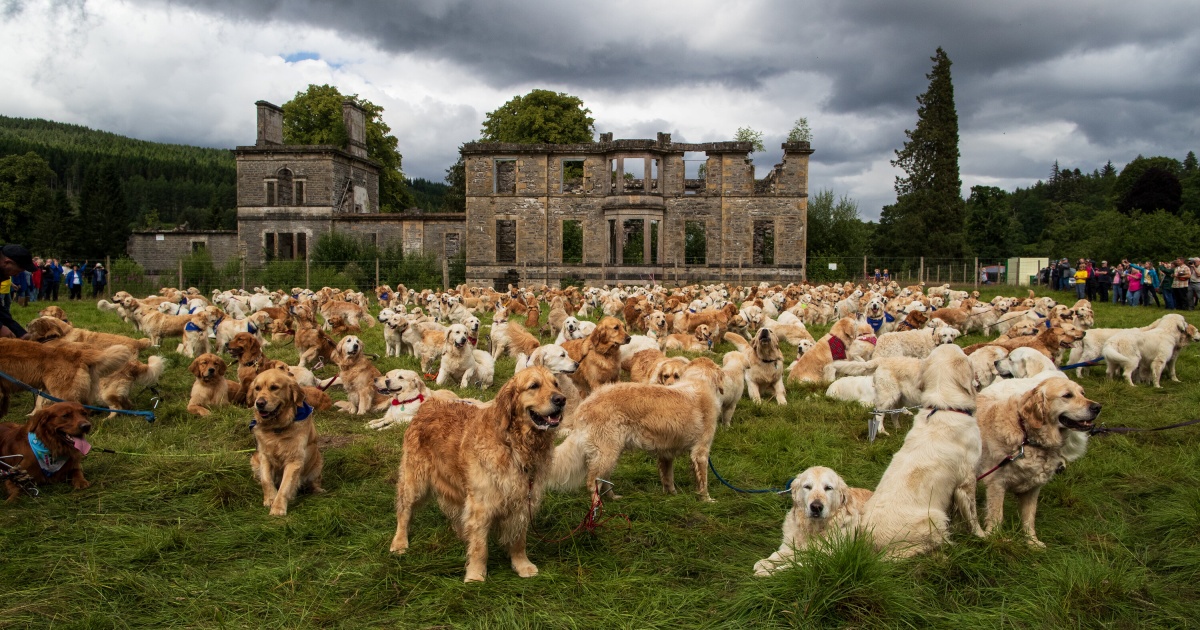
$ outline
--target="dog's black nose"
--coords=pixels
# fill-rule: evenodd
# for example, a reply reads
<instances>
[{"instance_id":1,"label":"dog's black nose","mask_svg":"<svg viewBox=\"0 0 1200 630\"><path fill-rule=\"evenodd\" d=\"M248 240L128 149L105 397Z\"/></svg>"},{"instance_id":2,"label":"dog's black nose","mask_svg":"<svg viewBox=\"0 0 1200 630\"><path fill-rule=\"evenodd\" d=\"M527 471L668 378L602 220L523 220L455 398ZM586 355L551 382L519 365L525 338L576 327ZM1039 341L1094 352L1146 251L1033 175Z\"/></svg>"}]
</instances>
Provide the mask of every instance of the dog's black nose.
<instances>
[{"instance_id":1,"label":"dog's black nose","mask_svg":"<svg viewBox=\"0 0 1200 630\"><path fill-rule=\"evenodd\" d=\"M819 516L822 512L824 506L822 502L818 501L815 501L810 504L809 508L811 513L815 516Z\"/></svg>"},{"instance_id":2,"label":"dog's black nose","mask_svg":"<svg viewBox=\"0 0 1200 630\"><path fill-rule=\"evenodd\" d=\"M566 399L564 395L558 394L554 394L551 398L552 403L557 407L561 408L565 405Z\"/></svg>"},{"instance_id":3,"label":"dog's black nose","mask_svg":"<svg viewBox=\"0 0 1200 630\"><path fill-rule=\"evenodd\" d=\"M80 426L80 430L84 433L87 433L91 431L92 425L89 423L84 423Z\"/></svg>"},{"instance_id":4,"label":"dog's black nose","mask_svg":"<svg viewBox=\"0 0 1200 630\"><path fill-rule=\"evenodd\" d=\"M260 410L264 409L268 403L264 400L260 400L255 401L255 406Z\"/></svg>"},{"instance_id":5,"label":"dog's black nose","mask_svg":"<svg viewBox=\"0 0 1200 630\"><path fill-rule=\"evenodd\" d=\"M1102 406L1101 404L1094 402L1089 405L1089 412L1096 414L1100 413Z\"/></svg>"}]
</instances>

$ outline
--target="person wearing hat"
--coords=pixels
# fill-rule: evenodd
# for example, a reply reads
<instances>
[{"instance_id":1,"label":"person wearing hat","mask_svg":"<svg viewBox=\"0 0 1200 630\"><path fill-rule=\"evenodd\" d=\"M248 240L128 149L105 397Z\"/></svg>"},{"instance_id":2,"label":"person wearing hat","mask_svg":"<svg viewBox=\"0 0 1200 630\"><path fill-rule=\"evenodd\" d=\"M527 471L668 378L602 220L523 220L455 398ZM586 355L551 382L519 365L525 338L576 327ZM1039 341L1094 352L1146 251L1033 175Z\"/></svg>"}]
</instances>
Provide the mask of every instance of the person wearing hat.
<instances>
[{"instance_id":1,"label":"person wearing hat","mask_svg":"<svg viewBox=\"0 0 1200 630\"><path fill-rule=\"evenodd\" d=\"M107 271L102 264L97 263L91 273L91 280L93 288L93 293L92 297L96 298L104 294L107 281Z\"/></svg>"},{"instance_id":2,"label":"person wearing hat","mask_svg":"<svg viewBox=\"0 0 1200 630\"><path fill-rule=\"evenodd\" d=\"M28 250L21 245L7 244L0 248L0 279L6 279L21 275L26 272L32 272L34 265L32 256ZM0 310L0 337L23 337L26 333L25 329L14 320L6 304Z\"/></svg>"}]
</instances>

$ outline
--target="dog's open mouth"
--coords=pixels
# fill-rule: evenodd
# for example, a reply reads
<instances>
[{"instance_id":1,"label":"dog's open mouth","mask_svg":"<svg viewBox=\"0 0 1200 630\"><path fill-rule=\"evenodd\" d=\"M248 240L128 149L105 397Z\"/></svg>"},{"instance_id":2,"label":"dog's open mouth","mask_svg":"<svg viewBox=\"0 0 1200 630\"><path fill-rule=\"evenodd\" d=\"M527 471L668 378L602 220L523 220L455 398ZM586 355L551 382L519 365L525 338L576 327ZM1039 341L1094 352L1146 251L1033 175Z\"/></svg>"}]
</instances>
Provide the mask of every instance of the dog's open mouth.
<instances>
[{"instance_id":1,"label":"dog's open mouth","mask_svg":"<svg viewBox=\"0 0 1200 630\"><path fill-rule=\"evenodd\" d=\"M1085 420L1077 420L1070 418L1065 415L1061 415L1058 420L1062 426L1078 431L1090 431L1094 426L1094 415L1093 418Z\"/></svg>"},{"instance_id":2,"label":"dog's open mouth","mask_svg":"<svg viewBox=\"0 0 1200 630\"><path fill-rule=\"evenodd\" d=\"M455 346L460 348L464 346L466 344L466 340L460 340L455 342Z\"/></svg>"},{"instance_id":3,"label":"dog's open mouth","mask_svg":"<svg viewBox=\"0 0 1200 630\"><path fill-rule=\"evenodd\" d=\"M93 446L84 438L88 430L83 430L79 436L70 435L64 431L59 431L59 433L64 440L72 443L73 447L83 455L87 455Z\"/></svg>"},{"instance_id":4,"label":"dog's open mouth","mask_svg":"<svg viewBox=\"0 0 1200 630\"><path fill-rule=\"evenodd\" d=\"M551 415L540 415L530 408L529 415L531 420L535 426L540 429L552 429L558 427L562 420L561 411Z\"/></svg>"}]
</instances>

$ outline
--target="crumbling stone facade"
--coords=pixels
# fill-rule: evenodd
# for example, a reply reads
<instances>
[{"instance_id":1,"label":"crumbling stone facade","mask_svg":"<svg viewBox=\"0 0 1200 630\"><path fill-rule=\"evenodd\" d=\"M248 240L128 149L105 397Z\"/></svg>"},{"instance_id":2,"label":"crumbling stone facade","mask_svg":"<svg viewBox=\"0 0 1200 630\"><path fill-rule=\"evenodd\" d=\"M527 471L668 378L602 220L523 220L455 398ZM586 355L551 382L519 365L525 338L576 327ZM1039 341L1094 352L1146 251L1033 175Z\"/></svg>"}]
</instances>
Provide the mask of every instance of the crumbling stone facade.
<instances>
[{"instance_id":1,"label":"crumbling stone facade","mask_svg":"<svg viewBox=\"0 0 1200 630\"><path fill-rule=\"evenodd\" d=\"M235 256L254 269L271 259L304 259L322 232L346 232L383 247L402 242L404 255L419 253L445 259L465 252L467 281L474 284L557 283L562 278L577 278L592 284L620 282L797 281L805 278L809 143L783 143L784 158L763 179L756 179L748 142L674 143L670 134L660 133L656 139L614 140L611 133L601 134L600 142L562 145L536 144L468 143L461 148L466 170L466 214L379 213L379 165L366 157L365 114L352 100L344 102L343 113L349 138L347 147L283 145L283 109L259 100L256 144L236 147L238 232L207 232L204 238L218 265ZM130 240L130 254L149 268L167 270L196 246L184 233L136 233Z\"/></svg>"},{"instance_id":2,"label":"crumbling stone facade","mask_svg":"<svg viewBox=\"0 0 1200 630\"><path fill-rule=\"evenodd\" d=\"M809 143L785 143L783 161L759 181L749 157L752 146L746 142L673 143L670 134L659 133L656 140L614 140L611 134L602 134L600 142L565 145L469 143L462 148L466 169L467 278L470 283L503 285L513 280L556 283L560 278L575 277L592 283L653 280L671 282L722 280L786 282L803 279L805 273ZM689 179L686 154L702 153L702 169Z\"/></svg>"}]
</instances>

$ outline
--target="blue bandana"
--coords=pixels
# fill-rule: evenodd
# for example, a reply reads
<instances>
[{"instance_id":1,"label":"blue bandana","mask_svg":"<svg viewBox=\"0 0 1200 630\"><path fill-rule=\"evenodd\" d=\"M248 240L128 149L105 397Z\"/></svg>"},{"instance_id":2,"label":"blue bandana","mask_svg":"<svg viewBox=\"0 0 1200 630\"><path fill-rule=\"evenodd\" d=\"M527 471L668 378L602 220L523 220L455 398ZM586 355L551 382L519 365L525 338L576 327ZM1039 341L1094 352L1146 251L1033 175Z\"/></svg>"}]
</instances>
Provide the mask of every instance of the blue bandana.
<instances>
[{"instance_id":1,"label":"blue bandana","mask_svg":"<svg viewBox=\"0 0 1200 630\"><path fill-rule=\"evenodd\" d=\"M215 321L212 328L213 331L216 332L220 324L223 320L225 316L222 316Z\"/></svg>"},{"instance_id":2,"label":"blue bandana","mask_svg":"<svg viewBox=\"0 0 1200 630\"><path fill-rule=\"evenodd\" d=\"M891 323L895 321L895 318L890 314L885 312L885 318L873 318L867 317L867 322L877 334L884 323Z\"/></svg>"},{"instance_id":3,"label":"blue bandana","mask_svg":"<svg viewBox=\"0 0 1200 630\"><path fill-rule=\"evenodd\" d=\"M50 451L33 432L28 432L28 442L38 464L43 473L47 477L51 477L61 469L68 461L68 457L56 457L52 455Z\"/></svg>"},{"instance_id":4,"label":"blue bandana","mask_svg":"<svg viewBox=\"0 0 1200 630\"><path fill-rule=\"evenodd\" d=\"M387 301L389 298L390 293L384 293L380 295L380 300Z\"/></svg>"},{"instance_id":5,"label":"blue bandana","mask_svg":"<svg viewBox=\"0 0 1200 630\"><path fill-rule=\"evenodd\" d=\"M258 330L256 326L255 325L251 323L247 323L247 331L251 334L257 334Z\"/></svg>"},{"instance_id":6,"label":"blue bandana","mask_svg":"<svg viewBox=\"0 0 1200 630\"><path fill-rule=\"evenodd\" d=\"M185 297L181 297L179 304L181 305L185 305L188 303L188 299Z\"/></svg>"},{"instance_id":7,"label":"blue bandana","mask_svg":"<svg viewBox=\"0 0 1200 630\"><path fill-rule=\"evenodd\" d=\"M203 329L191 322L185 323L185 331L194 332L199 332Z\"/></svg>"}]
</instances>

